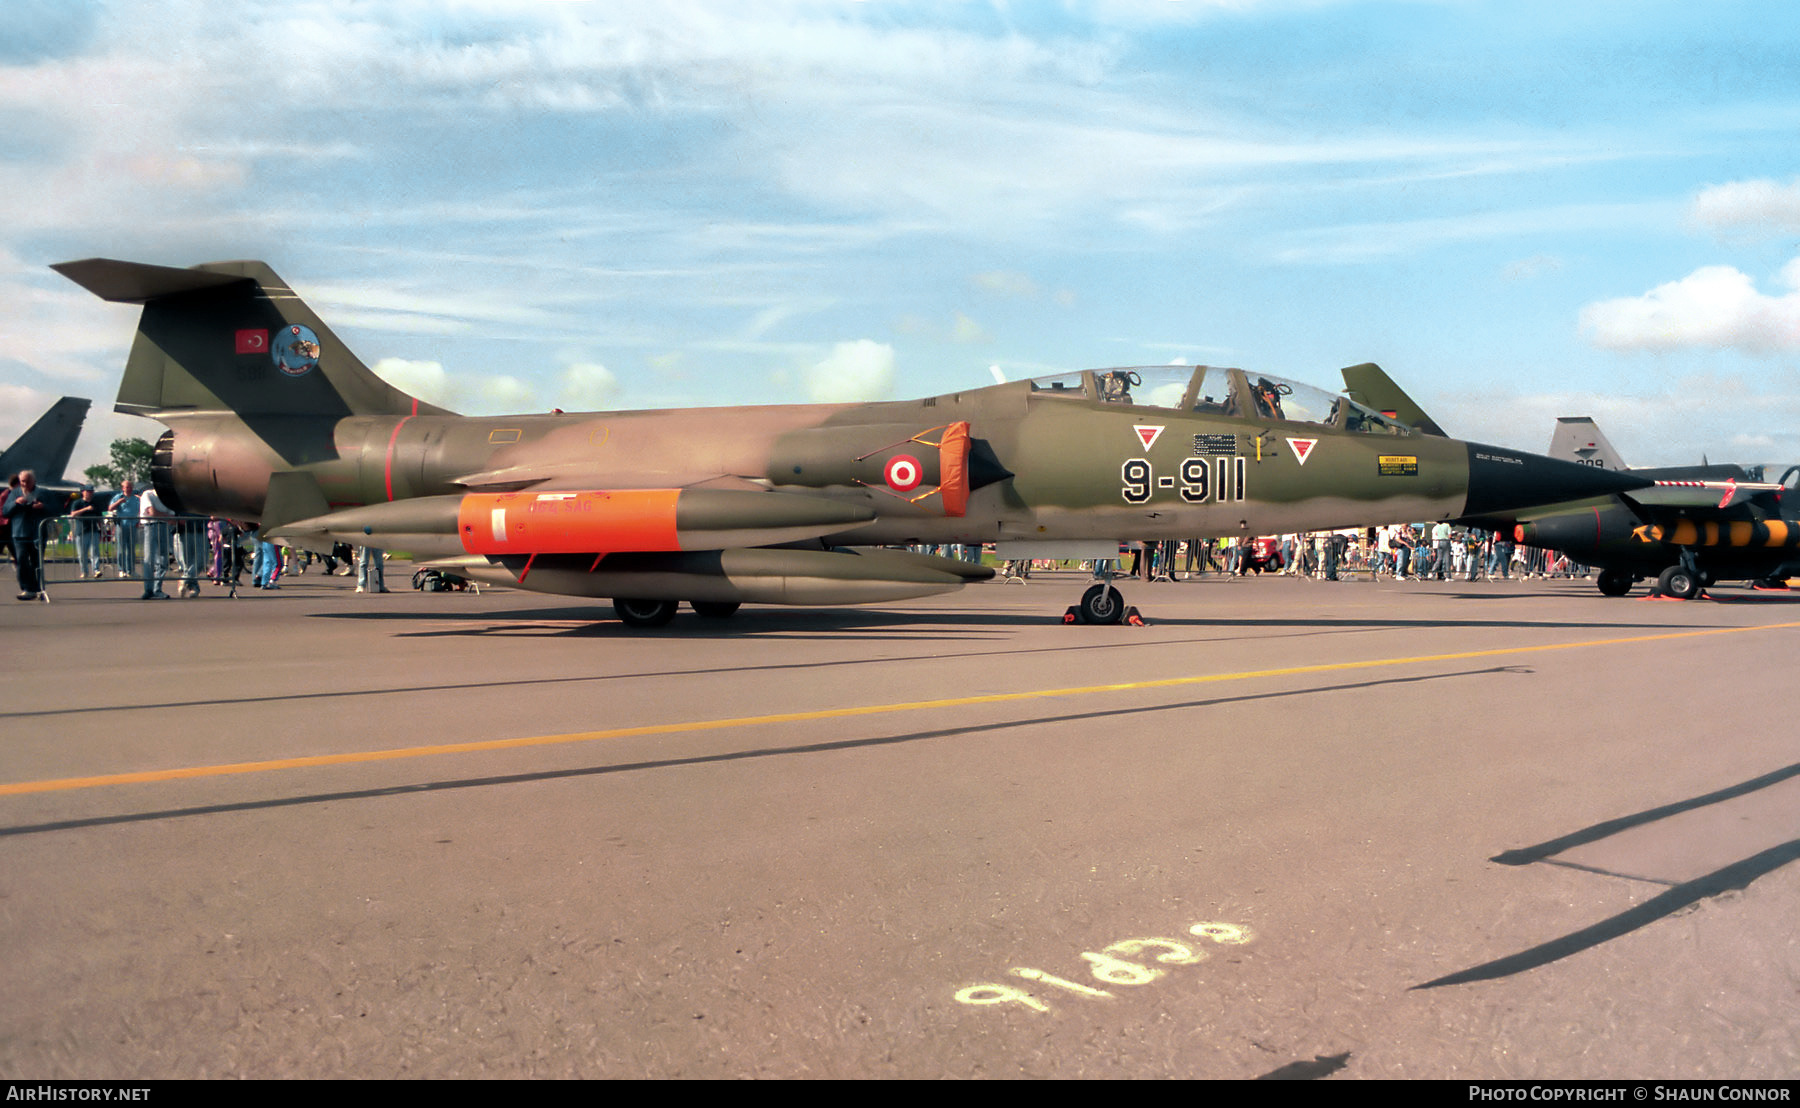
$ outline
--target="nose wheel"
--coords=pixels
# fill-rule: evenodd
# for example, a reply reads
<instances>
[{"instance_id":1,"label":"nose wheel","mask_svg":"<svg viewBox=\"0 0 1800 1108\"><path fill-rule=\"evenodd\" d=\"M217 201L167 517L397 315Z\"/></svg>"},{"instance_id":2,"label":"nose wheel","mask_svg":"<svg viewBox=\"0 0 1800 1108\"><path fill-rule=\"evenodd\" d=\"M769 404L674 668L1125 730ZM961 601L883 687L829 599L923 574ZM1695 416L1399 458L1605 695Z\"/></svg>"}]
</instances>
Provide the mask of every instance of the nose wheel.
<instances>
[{"instance_id":1,"label":"nose wheel","mask_svg":"<svg viewBox=\"0 0 1800 1108\"><path fill-rule=\"evenodd\" d=\"M1079 604L1068 609L1064 616L1064 623L1107 624L1129 624L1135 626L1143 626L1143 621L1136 608L1126 605L1119 590L1104 582L1092 586L1085 592Z\"/></svg>"},{"instance_id":2,"label":"nose wheel","mask_svg":"<svg viewBox=\"0 0 1800 1108\"><path fill-rule=\"evenodd\" d=\"M1120 591L1106 583L1092 585L1083 595L1078 608L1082 622L1093 624L1106 624L1122 622L1124 613L1124 602Z\"/></svg>"}]
</instances>

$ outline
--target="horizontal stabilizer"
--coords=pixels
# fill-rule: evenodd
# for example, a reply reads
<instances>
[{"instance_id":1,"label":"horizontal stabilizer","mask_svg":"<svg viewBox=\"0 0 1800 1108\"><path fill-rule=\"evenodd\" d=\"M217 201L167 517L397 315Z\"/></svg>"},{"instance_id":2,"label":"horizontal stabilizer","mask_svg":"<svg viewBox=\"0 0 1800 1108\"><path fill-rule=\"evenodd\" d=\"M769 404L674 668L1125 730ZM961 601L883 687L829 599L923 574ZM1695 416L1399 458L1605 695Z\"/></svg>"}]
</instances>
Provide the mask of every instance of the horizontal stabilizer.
<instances>
[{"instance_id":1,"label":"horizontal stabilizer","mask_svg":"<svg viewBox=\"0 0 1800 1108\"><path fill-rule=\"evenodd\" d=\"M56 264L52 268L100 298L111 302L144 304L154 300L252 281L248 276L183 268L166 267L104 258L93 258Z\"/></svg>"}]
</instances>

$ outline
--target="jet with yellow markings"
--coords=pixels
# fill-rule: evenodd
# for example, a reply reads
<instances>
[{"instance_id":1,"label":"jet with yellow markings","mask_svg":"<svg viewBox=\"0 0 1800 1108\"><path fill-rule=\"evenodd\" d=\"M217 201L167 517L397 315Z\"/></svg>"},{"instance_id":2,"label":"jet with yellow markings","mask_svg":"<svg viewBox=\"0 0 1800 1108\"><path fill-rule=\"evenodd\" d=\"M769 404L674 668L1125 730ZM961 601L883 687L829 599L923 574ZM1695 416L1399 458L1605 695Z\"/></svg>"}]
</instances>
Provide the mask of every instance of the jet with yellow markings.
<instances>
[{"instance_id":1,"label":"jet with yellow markings","mask_svg":"<svg viewBox=\"0 0 1800 1108\"><path fill-rule=\"evenodd\" d=\"M635 627L668 623L684 601L703 617L726 618L744 603L815 605L880 602L950 591L993 575L990 568L895 547L994 543L1000 558L1114 557L1120 541L1262 534L1467 516L1631 490L1648 482L1527 453L1422 434L1339 395L1234 368L1171 366L1082 371L907 401L464 417L415 399L376 377L264 262L238 261L177 268L95 258L54 267L101 298L143 305L116 406L164 422L151 480L170 507L261 524L266 534L303 548L342 542L393 550L473 579L551 593L611 599L620 618ZM1083 622L1118 622L1126 610L1117 588L1100 582L1070 611Z\"/></svg>"},{"instance_id":2,"label":"jet with yellow markings","mask_svg":"<svg viewBox=\"0 0 1800 1108\"><path fill-rule=\"evenodd\" d=\"M1521 541L1567 552L1572 559L1600 568L1596 583L1605 595L1625 595L1637 580L1655 578L1658 593L1680 599L1693 598L1706 586L1722 580L1751 580L1765 587L1785 587L1785 579L1800 573L1800 465L1703 463L1697 466L1627 469L1590 417L1562 417L1553 433L1550 454L1585 464L1655 480L1653 488L1584 505L1526 513L1516 528Z\"/></svg>"},{"instance_id":3,"label":"jet with yellow markings","mask_svg":"<svg viewBox=\"0 0 1800 1108\"><path fill-rule=\"evenodd\" d=\"M1741 465L1710 463L1688 466L1629 469L1590 417L1560 417L1552 434L1549 455L1598 470L1625 474L1652 482L1651 487L1544 507L1474 515L1460 522L1506 533L1519 542L1564 553L1574 561L1597 569L1596 586L1607 596L1625 596L1638 581L1654 578L1658 594L1684 600L1698 596L1706 586L1722 580L1751 580L1765 587L1785 587L1785 579L1800 573L1800 465ZM1437 424L1375 365L1361 365L1344 370L1350 394L1427 434L1443 435Z\"/></svg>"}]
</instances>

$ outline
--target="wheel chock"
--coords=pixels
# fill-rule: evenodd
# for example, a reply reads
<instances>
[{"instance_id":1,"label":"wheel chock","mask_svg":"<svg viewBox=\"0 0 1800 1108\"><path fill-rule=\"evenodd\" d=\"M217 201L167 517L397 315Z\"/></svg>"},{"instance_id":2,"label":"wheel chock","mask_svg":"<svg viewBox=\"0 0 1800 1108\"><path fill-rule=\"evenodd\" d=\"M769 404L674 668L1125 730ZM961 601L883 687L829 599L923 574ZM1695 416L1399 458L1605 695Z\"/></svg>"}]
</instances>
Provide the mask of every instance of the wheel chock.
<instances>
[{"instance_id":1,"label":"wheel chock","mask_svg":"<svg viewBox=\"0 0 1800 1108\"><path fill-rule=\"evenodd\" d=\"M1137 627L1142 627L1146 625L1139 611L1134 605L1126 609L1124 617L1124 622L1129 625Z\"/></svg>"},{"instance_id":2,"label":"wheel chock","mask_svg":"<svg viewBox=\"0 0 1800 1108\"><path fill-rule=\"evenodd\" d=\"M1070 606L1065 612L1062 618L1062 623L1065 625L1075 624L1081 622L1081 617L1077 606Z\"/></svg>"}]
</instances>

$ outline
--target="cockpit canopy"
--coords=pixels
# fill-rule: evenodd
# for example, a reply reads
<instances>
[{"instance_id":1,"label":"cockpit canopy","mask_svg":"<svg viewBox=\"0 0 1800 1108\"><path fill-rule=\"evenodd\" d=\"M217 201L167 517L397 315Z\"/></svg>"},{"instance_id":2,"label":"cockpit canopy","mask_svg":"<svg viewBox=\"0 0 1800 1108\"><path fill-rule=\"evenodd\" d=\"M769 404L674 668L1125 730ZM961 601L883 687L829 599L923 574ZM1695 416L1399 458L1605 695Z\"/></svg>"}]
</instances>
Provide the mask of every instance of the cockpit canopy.
<instances>
[{"instance_id":1,"label":"cockpit canopy","mask_svg":"<svg viewBox=\"0 0 1800 1108\"><path fill-rule=\"evenodd\" d=\"M1399 436L1413 434L1411 429L1345 397L1312 386L1232 368L1164 365L1089 370L1031 380L1034 394L1068 396L1119 404L1230 416L1318 424L1355 432Z\"/></svg>"}]
</instances>

